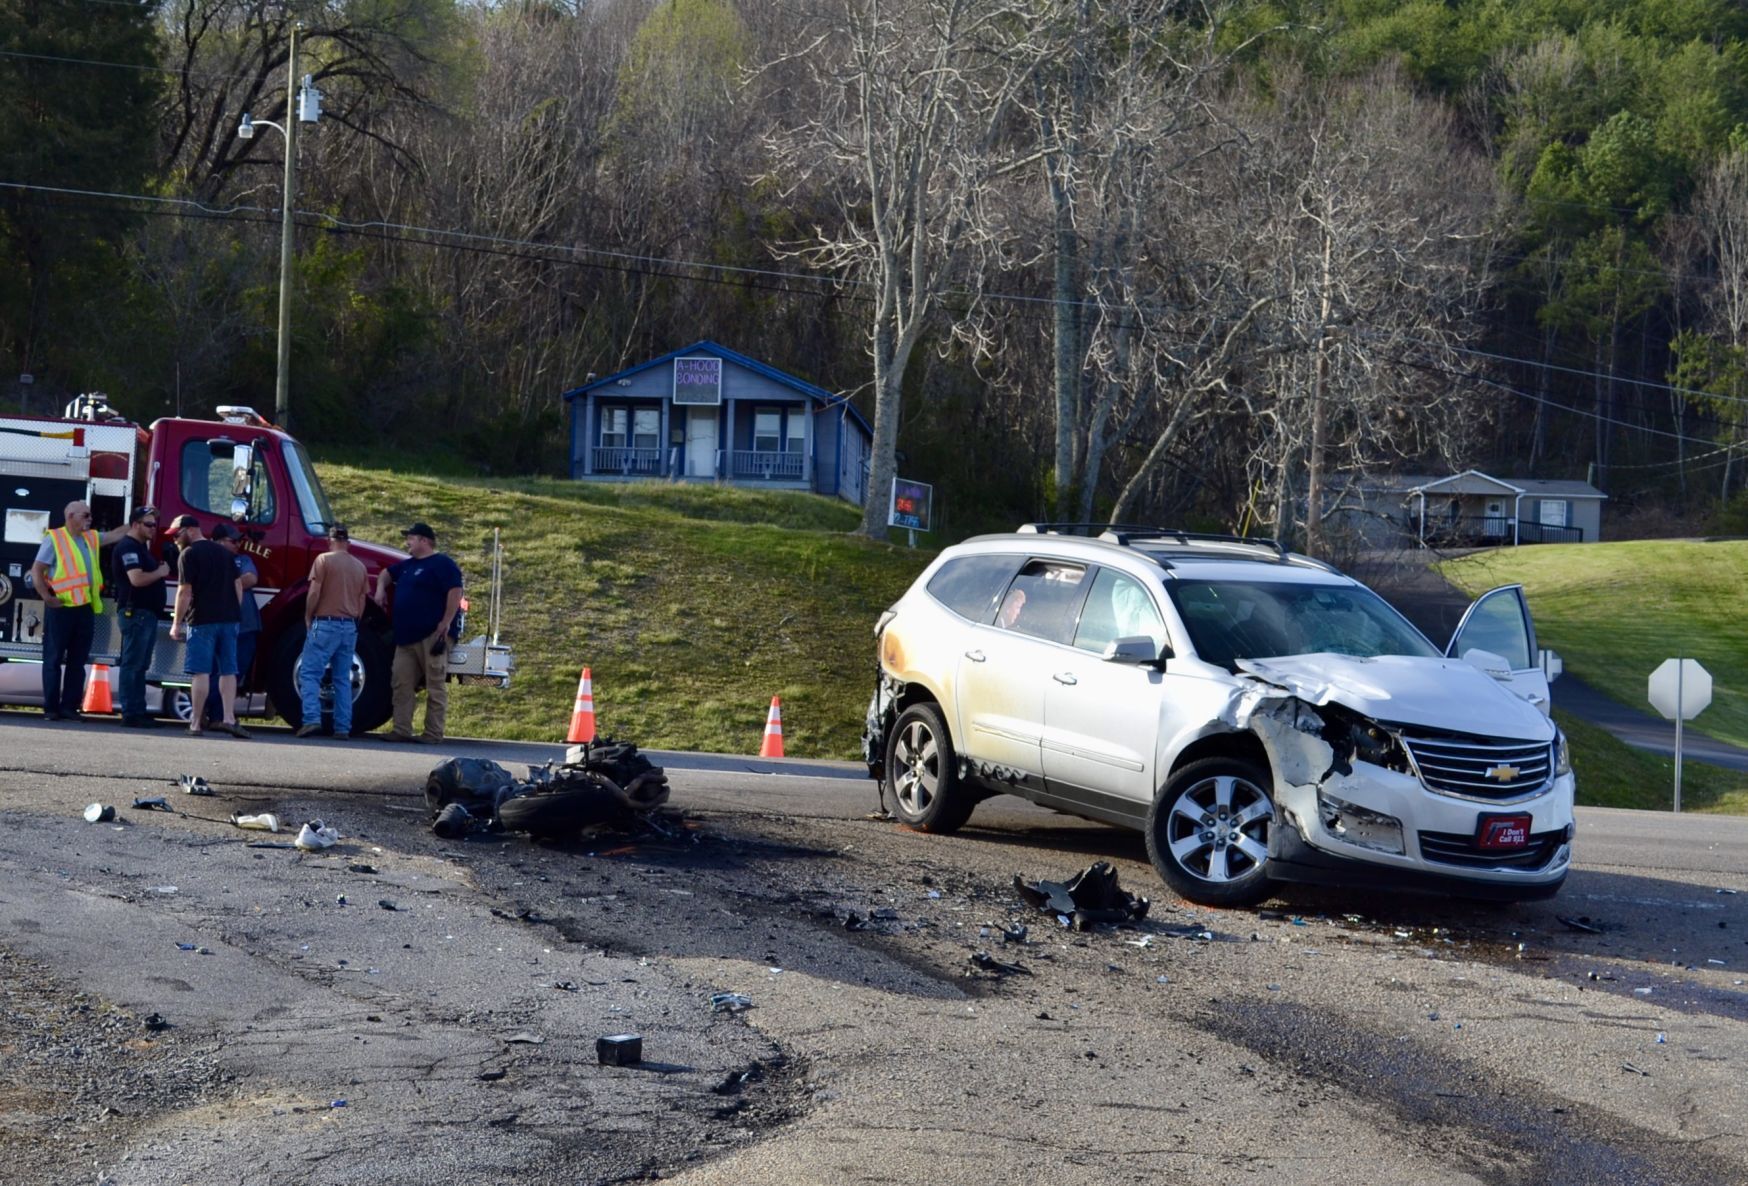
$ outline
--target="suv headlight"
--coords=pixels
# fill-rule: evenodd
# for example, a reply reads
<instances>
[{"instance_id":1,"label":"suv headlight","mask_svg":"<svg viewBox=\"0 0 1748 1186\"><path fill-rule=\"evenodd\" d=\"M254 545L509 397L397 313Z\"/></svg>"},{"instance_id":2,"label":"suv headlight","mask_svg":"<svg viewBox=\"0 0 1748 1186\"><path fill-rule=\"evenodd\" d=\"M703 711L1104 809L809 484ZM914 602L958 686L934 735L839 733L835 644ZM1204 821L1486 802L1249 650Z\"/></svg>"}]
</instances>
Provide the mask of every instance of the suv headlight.
<instances>
[{"instance_id":1,"label":"suv headlight","mask_svg":"<svg viewBox=\"0 0 1748 1186\"><path fill-rule=\"evenodd\" d=\"M1351 735L1355 758L1380 767L1400 771L1408 771L1407 757L1395 734L1377 723L1362 719L1356 719L1353 724Z\"/></svg>"},{"instance_id":2,"label":"suv headlight","mask_svg":"<svg viewBox=\"0 0 1748 1186\"><path fill-rule=\"evenodd\" d=\"M1555 755L1555 769L1556 777L1571 774L1572 770L1568 740L1562 729L1557 729L1554 745Z\"/></svg>"}]
</instances>

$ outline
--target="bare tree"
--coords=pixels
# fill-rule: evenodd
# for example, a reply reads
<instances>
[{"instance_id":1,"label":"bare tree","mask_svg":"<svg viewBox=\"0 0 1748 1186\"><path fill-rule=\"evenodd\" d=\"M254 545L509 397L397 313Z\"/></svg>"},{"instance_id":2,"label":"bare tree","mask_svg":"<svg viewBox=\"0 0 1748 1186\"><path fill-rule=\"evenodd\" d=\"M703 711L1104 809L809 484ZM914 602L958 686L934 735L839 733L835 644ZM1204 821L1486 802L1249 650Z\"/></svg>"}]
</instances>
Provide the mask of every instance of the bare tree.
<instances>
[{"instance_id":1,"label":"bare tree","mask_svg":"<svg viewBox=\"0 0 1748 1186\"><path fill-rule=\"evenodd\" d=\"M1248 450L1254 478L1272 492L1276 532L1291 537L1302 523L1305 547L1318 549L1325 520L1342 508L1346 485L1358 474L1399 457L1459 457L1480 421L1462 345L1477 332L1476 317L1487 284L1492 245L1490 183L1485 164L1461 146L1448 111L1416 98L1388 72L1353 86L1322 83L1280 72L1274 101L1255 108L1248 184L1259 251L1253 259L1278 294L1260 330L1272 349L1245 388L1245 405L1257 418Z\"/></svg>"},{"instance_id":2,"label":"bare tree","mask_svg":"<svg viewBox=\"0 0 1748 1186\"><path fill-rule=\"evenodd\" d=\"M870 301L868 323L875 399L871 478L860 531L875 539L886 537L885 498L893 477L903 388L912 356L963 256L971 206L985 183L991 146L1007 118L1026 69L994 53L1001 23L1027 19L1016 0L827 0L811 11L812 38L801 52L818 89L819 109L765 138L773 162L766 179L790 193L807 183L828 195L836 221L816 225L806 239L777 247L780 256L806 259L855 282Z\"/></svg>"}]
</instances>

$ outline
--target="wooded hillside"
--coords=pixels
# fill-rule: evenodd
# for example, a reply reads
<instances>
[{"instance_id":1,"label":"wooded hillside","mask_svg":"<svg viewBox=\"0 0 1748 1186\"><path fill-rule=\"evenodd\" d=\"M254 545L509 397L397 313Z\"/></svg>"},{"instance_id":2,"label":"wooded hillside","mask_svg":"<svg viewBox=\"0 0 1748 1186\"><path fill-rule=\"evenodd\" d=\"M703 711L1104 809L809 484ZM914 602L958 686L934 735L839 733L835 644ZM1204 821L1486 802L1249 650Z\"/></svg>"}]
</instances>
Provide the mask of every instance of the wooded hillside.
<instances>
[{"instance_id":1,"label":"wooded hillside","mask_svg":"<svg viewBox=\"0 0 1748 1186\"><path fill-rule=\"evenodd\" d=\"M899 452L904 475L937 483L949 532L1026 514L1260 527L1312 548L1338 547L1320 526L1362 472L1472 466L1518 476L1589 478L1611 495L1611 515L1644 504L1714 515L1740 490L1748 394L1748 10L1730 0L1301 0L1192 4L1177 0L289 0L0 0L0 354L0 402L44 412L89 389L141 418L235 402L271 407L277 342L282 137L236 135L240 116L285 121L289 30L301 21L298 70L323 92L323 119L300 129L292 319L294 431L315 442L441 445L494 472L554 470L562 453L562 390L708 336L856 400L875 425L874 491L883 491Z\"/></svg>"}]
</instances>

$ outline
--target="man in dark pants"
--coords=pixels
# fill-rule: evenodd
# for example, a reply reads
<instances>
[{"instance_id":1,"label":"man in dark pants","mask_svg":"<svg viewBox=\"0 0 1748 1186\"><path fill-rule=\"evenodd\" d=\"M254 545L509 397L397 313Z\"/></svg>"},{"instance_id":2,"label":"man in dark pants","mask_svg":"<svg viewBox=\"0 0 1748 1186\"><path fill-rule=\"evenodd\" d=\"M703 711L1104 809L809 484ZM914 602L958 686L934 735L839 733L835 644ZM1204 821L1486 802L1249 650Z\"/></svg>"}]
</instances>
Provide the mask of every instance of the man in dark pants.
<instances>
[{"instance_id":1,"label":"man in dark pants","mask_svg":"<svg viewBox=\"0 0 1748 1186\"><path fill-rule=\"evenodd\" d=\"M81 720L86 666L93 640L96 615L102 611L100 549L119 540L127 529L119 526L101 534L92 529L92 514L87 503L78 500L65 506L63 526L49 530L31 568L32 585L45 603L42 664L43 710L47 721Z\"/></svg>"},{"instance_id":2,"label":"man in dark pants","mask_svg":"<svg viewBox=\"0 0 1748 1186\"><path fill-rule=\"evenodd\" d=\"M133 510L126 533L113 549L111 563L111 588L118 607L121 644L118 699L123 725L130 727L152 727L157 723L146 712L145 680L155 652L160 617L165 605L164 583L171 569L149 551L160 523L156 508L141 506Z\"/></svg>"}]
</instances>

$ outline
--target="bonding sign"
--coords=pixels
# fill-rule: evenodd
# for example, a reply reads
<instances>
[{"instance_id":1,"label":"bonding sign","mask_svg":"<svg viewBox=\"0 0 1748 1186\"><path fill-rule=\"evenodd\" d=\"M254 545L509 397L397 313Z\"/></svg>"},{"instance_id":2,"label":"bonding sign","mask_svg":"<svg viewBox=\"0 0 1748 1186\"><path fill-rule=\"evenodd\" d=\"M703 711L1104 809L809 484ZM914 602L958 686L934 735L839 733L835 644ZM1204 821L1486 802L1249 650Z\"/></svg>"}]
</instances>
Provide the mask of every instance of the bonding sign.
<instances>
[{"instance_id":1,"label":"bonding sign","mask_svg":"<svg viewBox=\"0 0 1748 1186\"><path fill-rule=\"evenodd\" d=\"M920 531L929 531L932 499L932 485L895 477L892 486L888 525Z\"/></svg>"},{"instance_id":2,"label":"bonding sign","mask_svg":"<svg viewBox=\"0 0 1748 1186\"><path fill-rule=\"evenodd\" d=\"M678 405L714 406L720 404L722 396L723 359L715 357L682 357L674 360L672 403Z\"/></svg>"}]
</instances>

